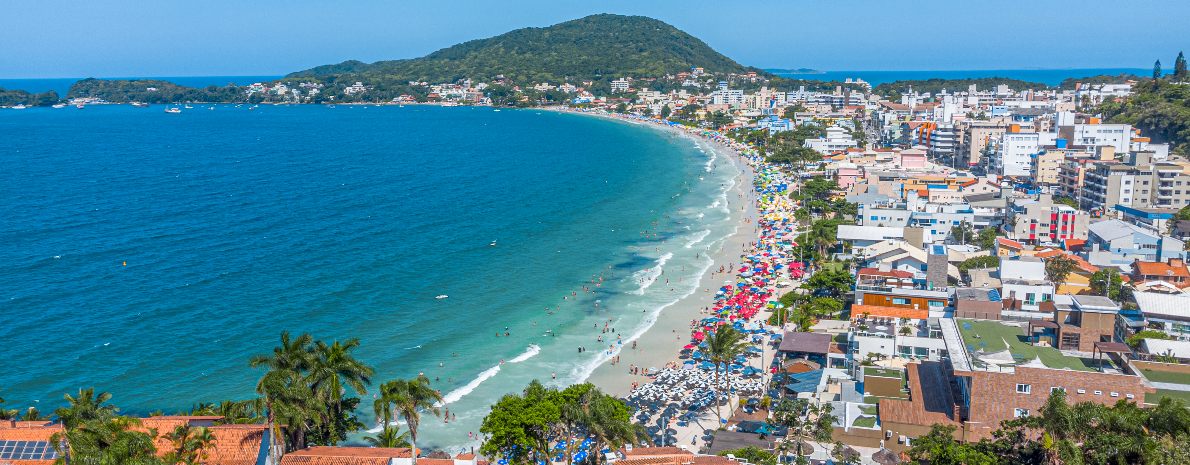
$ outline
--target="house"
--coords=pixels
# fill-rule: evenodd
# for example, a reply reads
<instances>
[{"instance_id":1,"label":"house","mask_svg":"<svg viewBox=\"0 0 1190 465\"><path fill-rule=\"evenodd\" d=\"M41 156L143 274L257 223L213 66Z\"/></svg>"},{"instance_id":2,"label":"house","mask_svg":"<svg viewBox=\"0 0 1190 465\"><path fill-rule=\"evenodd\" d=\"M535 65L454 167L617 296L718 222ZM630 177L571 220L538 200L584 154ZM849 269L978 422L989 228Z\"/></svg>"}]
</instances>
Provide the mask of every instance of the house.
<instances>
[{"instance_id":1,"label":"house","mask_svg":"<svg viewBox=\"0 0 1190 465\"><path fill-rule=\"evenodd\" d=\"M1013 259L1001 257L1000 276L1002 287L1001 294L1004 299L1011 300L1020 305L1019 309L1028 312L1035 312L1040 311L1040 303L1051 300L1054 293L1054 285L1046 279L1044 261L1031 257L1025 257L1018 259Z\"/></svg>"},{"instance_id":2,"label":"house","mask_svg":"<svg viewBox=\"0 0 1190 465\"><path fill-rule=\"evenodd\" d=\"M407 448L340 447L322 446L315 446L287 453L281 459L278 465L412 465L413 461L411 449ZM431 461L436 465L440 462L454 462L440 459L419 459L417 462L428 465L424 462Z\"/></svg>"},{"instance_id":3,"label":"house","mask_svg":"<svg viewBox=\"0 0 1190 465\"><path fill-rule=\"evenodd\" d=\"M207 428L215 438L214 449L205 451L208 456L203 464L216 465L256 465L260 457L269 456L269 444L265 439L268 431L267 424L233 424L215 425L223 416L158 416L139 419L141 424L132 429L143 432L157 431L159 435L154 442L160 456L175 449L172 442L163 435L173 432L175 428L185 425Z\"/></svg>"},{"instance_id":4,"label":"house","mask_svg":"<svg viewBox=\"0 0 1190 465\"><path fill-rule=\"evenodd\" d=\"M53 424L48 421L26 421L0 420L0 463L8 465L49 465L62 456L54 447L50 441L53 435L64 432L61 424Z\"/></svg>"},{"instance_id":5,"label":"house","mask_svg":"<svg viewBox=\"0 0 1190 465\"><path fill-rule=\"evenodd\" d=\"M1074 296L1063 296L1054 302L1055 310L1054 322L1058 325L1056 332L1056 347L1062 350L1092 352L1096 342L1113 342L1114 329L1116 324L1116 316L1121 310L1112 300L1101 296L1076 295Z\"/></svg>"},{"instance_id":6,"label":"house","mask_svg":"<svg viewBox=\"0 0 1190 465\"><path fill-rule=\"evenodd\" d=\"M1147 322L1147 328L1161 331L1179 341L1190 341L1190 294L1168 294L1149 292L1135 292L1133 296L1143 317Z\"/></svg>"},{"instance_id":7,"label":"house","mask_svg":"<svg viewBox=\"0 0 1190 465\"><path fill-rule=\"evenodd\" d=\"M837 240L851 243L851 253L858 255L862 255L864 249L876 243L889 239L904 239L904 228L868 226L840 225L836 234Z\"/></svg>"},{"instance_id":8,"label":"house","mask_svg":"<svg viewBox=\"0 0 1190 465\"><path fill-rule=\"evenodd\" d=\"M1087 227L1089 231L1088 244L1084 245L1082 254L1089 263L1096 266L1113 266L1131 272L1131 264L1137 260L1149 262L1165 261L1171 258L1185 259L1184 242L1167 235L1158 237L1139 227L1119 220L1106 220L1091 224Z\"/></svg>"},{"instance_id":9,"label":"house","mask_svg":"<svg viewBox=\"0 0 1190 465\"><path fill-rule=\"evenodd\" d=\"M869 290L887 291L893 288L901 288L912 289L921 284L913 282L914 273L891 270L891 266L886 269L872 268L861 268L856 273L856 289Z\"/></svg>"},{"instance_id":10,"label":"house","mask_svg":"<svg viewBox=\"0 0 1190 465\"><path fill-rule=\"evenodd\" d=\"M955 318L999 320L1003 309L1003 304L998 290L991 288L957 288L955 294Z\"/></svg>"},{"instance_id":11,"label":"house","mask_svg":"<svg viewBox=\"0 0 1190 465\"><path fill-rule=\"evenodd\" d=\"M1034 257L1047 260L1053 257L1061 256L1075 262L1075 268L1070 272L1062 283L1056 283L1056 294L1086 294L1091 292L1090 288L1092 277L1100 269L1077 255L1064 253L1062 250L1047 248L1037 252Z\"/></svg>"},{"instance_id":12,"label":"house","mask_svg":"<svg viewBox=\"0 0 1190 465\"><path fill-rule=\"evenodd\" d=\"M1166 262L1144 262L1137 260L1133 263L1132 270L1133 281L1141 283L1146 283L1157 281L1168 283L1180 289L1190 286L1190 273L1181 258L1171 258Z\"/></svg>"}]
</instances>

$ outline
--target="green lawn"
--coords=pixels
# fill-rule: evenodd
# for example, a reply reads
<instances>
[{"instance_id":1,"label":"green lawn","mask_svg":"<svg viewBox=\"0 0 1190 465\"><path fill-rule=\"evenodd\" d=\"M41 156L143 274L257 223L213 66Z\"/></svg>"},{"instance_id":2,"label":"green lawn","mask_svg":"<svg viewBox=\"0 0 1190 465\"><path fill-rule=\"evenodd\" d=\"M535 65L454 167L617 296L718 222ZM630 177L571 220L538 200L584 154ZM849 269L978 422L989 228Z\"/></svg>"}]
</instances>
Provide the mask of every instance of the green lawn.
<instances>
[{"instance_id":1,"label":"green lawn","mask_svg":"<svg viewBox=\"0 0 1190 465\"><path fill-rule=\"evenodd\" d=\"M853 422L853 426L870 428L875 426L877 421L876 417L860 417Z\"/></svg>"},{"instance_id":2,"label":"green lawn","mask_svg":"<svg viewBox=\"0 0 1190 465\"><path fill-rule=\"evenodd\" d=\"M1159 371L1144 369L1142 371L1145 377L1151 381L1156 382L1179 384L1186 384L1190 385L1190 374L1182 373Z\"/></svg>"},{"instance_id":3,"label":"green lawn","mask_svg":"<svg viewBox=\"0 0 1190 465\"><path fill-rule=\"evenodd\" d=\"M831 270L840 270L845 269L847 263L839 262L834 263L827 263L822 266L822 271Z\"/></svg>"},{"instance_id":4,"label":"green lawn","mask_svg":"<svg viewBox=\"0 0 1190 465\"><path fill-rule=\"evenodd\" d=\"M877 415L877 406L873 405L874 406L861 406L860 408L862 413L866 415Z\"/></svg>"},{"instance_id":5,"label":"green lawn","mask_svg":"<svg viewBox=\"0 0 1190 465\"><path fill-rule=\"evenodd\" d=\"M991 352L1009 349L1019 363L1025 363L1039 357L1046 366L1056 369L1067 368L1080 371L1096 371L1098 362L1094 360L1066 356L1052 347L1033 346L1027 343L1023 328L1006 325L991 321L957 320L956 321L965 343L972 352L980 350Z\"/></svg>"},{"instance_id":6,"label":"green lawn","mask_svg":"<svg viewBox=\"0 0 1190 465\"><path fill-rule=\"evenodd\" d=\"M1155 393L1145 395L1145 403L1154 404L1160 403L1161 398L1167 396L1176 399L1181 399L1190 405L1190 392L1184 391L1175 391L1171 390L1157 389Z\"/></svg>"}]
</instances>

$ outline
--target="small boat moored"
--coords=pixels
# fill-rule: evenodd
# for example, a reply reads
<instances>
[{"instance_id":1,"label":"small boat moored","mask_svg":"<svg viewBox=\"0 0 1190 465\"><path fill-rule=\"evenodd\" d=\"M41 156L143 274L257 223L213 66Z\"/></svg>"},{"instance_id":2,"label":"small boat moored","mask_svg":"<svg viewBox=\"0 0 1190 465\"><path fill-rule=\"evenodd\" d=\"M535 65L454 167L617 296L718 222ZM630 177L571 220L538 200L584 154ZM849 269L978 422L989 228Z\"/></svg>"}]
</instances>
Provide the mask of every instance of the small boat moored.
<instances>
[{"instance_id":1,"label":"small boat moored","mask_svg":"<svg viewBox=\"0 0 1190 465\"><path fill-rule=\"evenodd\" d=\"M434 298L436 299L445 299L449 297L446 295L439 295Z\"/></svg>"}]
</instances>

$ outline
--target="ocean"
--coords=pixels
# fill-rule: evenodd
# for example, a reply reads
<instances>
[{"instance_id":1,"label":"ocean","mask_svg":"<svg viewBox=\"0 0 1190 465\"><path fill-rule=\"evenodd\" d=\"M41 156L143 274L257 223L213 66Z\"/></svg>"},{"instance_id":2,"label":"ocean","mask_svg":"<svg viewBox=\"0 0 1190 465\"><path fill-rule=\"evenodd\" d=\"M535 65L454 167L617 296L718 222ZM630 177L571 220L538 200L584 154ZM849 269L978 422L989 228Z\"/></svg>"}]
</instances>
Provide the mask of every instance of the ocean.
<instances>
[{"instance_id":1,"label":"ocean","mask_svg":"<svg viewBox=\"0 0 1190 465\"><path fill-rule=\"evenodd\" d=\"M360 417L372 426L371 400L380 382L426 374L443 393L457 422L424 421L418 442L423 447L464 448L495 401L537 379L560 386L582 381L606 358L595 339L607 321L626 339L643 331L675 297L692 293L709 262L704 251L718 247L736 229L725 203L738 171L699 141L649 126L547 111L425 106L261 106L257 109L204 105L167 115L161 106L96 105L85 108L0 110L0 157L7 179L0 187L0 333L6 347L0 386L8 408L36 407L46 413L63 404L62 395L87 386L110 392L123 413L177 412L200 402L250 398L260 372L247 368L248 357L273 350L283 329L329 341L360 337L359 358L377 368L371 390L362 396ZM662 264L674 286L651 285Z\"/></svg>"},{"instance_id":2,"label":"ocean","mask_svg":"<svg viewBox=\"0 0 1190 465\"><path fill-rule=\"evenodd\" d=\"M200 88L204 88L212 85L219 86L225 86L232 83L242 86L281 78L284 76L199 76L194 77L111 77L98 79L146 79L163 80L179 85ZM61 97L65 97L72 85L83 78L49 78L47 79L0 79L0 88L24 90L33 93L39 93L53 90Z\"/></svg>"},{"instance_id":3,"label":"ocean","mask_svg":"<svg viewBox=\"0 0 1190 465\"><path fill-rule=\"evenodd\" d=\"M933 78L952 79L999 77L1017 79L1029 82L1038 82L1053 86L1057 85L1067 78L1081 78L1106 74L1117 75L1122 73L1135 74L1139 76L1150 76L1152 70L1133 68L1106 68L1102 69L1038 69L1016 70L977 70L943 71L830 71L814 74L792 74L778 73L779 76L797 79L830 81L835 80L844 82L848 79L862 79L874 86L884 83L906 80L925 80Z\"/></svg>"}]
</instances>

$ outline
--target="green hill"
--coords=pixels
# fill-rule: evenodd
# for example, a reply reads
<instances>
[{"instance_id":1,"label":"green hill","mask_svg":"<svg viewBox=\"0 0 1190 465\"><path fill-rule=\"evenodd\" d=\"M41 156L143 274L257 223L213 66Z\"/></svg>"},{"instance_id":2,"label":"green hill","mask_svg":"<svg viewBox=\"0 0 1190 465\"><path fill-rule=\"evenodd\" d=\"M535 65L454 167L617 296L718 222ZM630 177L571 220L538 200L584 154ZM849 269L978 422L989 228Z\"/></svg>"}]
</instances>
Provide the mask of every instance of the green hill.
<instances>
[{"instance_id":1,"label":"green hill","mask_svg":"<svg viewBox=\"0 0 1190 465\"><path fill-rule=\"evenodd\" d=\"M486 81L501 74L519 84L534 82L562 82L566 77L605 80L626 76L647 78L690 71L691 67L702 67L708 72L741 73L752 71L768 76L767 72L744 66L717 52L700 40L663 22L646 17L600 14L541 28L524 28L486 39L474 40L437 51L424 57L406 60L384 61L369 64L353 61L321 66L291 74L287 77L322 77L344 82L350 79L397 82L404 81L451 82L464 77Z\"/></svg>"}]
</instances>

